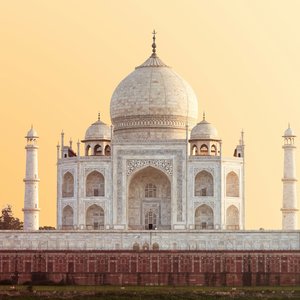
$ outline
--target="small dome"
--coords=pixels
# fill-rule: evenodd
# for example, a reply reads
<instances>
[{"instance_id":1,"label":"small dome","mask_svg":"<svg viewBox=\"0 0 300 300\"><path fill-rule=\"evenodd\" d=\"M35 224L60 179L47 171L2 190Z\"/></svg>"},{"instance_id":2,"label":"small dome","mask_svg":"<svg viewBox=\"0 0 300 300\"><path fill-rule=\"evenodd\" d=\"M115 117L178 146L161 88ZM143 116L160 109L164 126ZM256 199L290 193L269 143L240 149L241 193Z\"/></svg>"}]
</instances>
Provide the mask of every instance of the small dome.
<instances>
[{"instance_id":1,"label":"small dome","mask_svg":"<svg viewBox=\"0 0 300 300\"><path fill-rule=\"evenodd\" d=\"M31 128L28 132L26 136L26 138L38 138L38 134L34 128L33 127L32 125Z\"/></svg>"},{"instance_id":2,"label":"small dome","mask_svg":"<svg viewBox=\"0 0 300 300\"><path fill-rule=\"evenodd\" d=\"M289 124L289 127L285 130L284 135L284 137L295 137L295 134L293 130L292 131L292 127L291 129Z\"/></svg>"},{"instance_id":3,"label":"small dome","mask_svg":"<svg viewBox=\"0 0 300 300\"><path fill-rule=\"evenodd\" d=\"M86 130L85 139L84 141L91 141L106 140L110 140L111 138L111 130L109 126L100 120L100 117L98 117L98 121L97 121L94 123Z\"/></svg>"},{"instance_id":4,"label":"small dome","mask_svg":"<svg viewBox=\"0 0 300 300\"><path fill-rule=\"evenodd\" d=\"M193 140L220 140L218 133L215 127L204 119L200 122L192 129L190 139Z\"/></svg>"}]
</instances>

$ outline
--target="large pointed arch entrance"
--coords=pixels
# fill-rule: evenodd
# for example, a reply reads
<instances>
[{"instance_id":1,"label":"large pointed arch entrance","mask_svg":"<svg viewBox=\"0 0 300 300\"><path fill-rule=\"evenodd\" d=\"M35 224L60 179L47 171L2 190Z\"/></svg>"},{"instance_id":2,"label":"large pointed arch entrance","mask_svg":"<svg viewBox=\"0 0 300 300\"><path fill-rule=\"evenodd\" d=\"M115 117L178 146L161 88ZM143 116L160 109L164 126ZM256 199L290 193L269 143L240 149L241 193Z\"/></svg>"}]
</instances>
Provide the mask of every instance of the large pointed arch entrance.
<instances>
[{"instance_id":1,"label":"large pointed arch entrance","mask_svg":"<svg viewBox=\"0 0 300 300\"><path fill-rule=\"evenodd\" d=\"M144 229L171 229L171 184L169 179L165 173L153 167L149 166L133 174L128 187L127 203L128 207L128 228L141 230Z\"/></svg>"}]
</instances>

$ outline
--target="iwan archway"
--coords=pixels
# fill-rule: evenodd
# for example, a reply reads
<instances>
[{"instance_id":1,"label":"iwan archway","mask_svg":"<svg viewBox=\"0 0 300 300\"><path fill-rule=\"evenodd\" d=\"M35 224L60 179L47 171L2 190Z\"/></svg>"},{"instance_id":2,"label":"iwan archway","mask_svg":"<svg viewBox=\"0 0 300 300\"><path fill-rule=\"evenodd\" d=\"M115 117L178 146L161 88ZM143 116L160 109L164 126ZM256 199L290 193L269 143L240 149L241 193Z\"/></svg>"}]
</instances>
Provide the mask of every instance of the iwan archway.
<instances>
[{"instance_id":1,"label":"iwan archway","mask_svg":"<svg viewBox=\"0 0 300 300\"><path fill-rule=\"evenodd\" d=\"M163 229L171 229L171 184L169 178L161 171L153 167L146 167L132 175L128 188L127 200L128 212L128 229L144 230Z\"/></svg>"}]
</instances>

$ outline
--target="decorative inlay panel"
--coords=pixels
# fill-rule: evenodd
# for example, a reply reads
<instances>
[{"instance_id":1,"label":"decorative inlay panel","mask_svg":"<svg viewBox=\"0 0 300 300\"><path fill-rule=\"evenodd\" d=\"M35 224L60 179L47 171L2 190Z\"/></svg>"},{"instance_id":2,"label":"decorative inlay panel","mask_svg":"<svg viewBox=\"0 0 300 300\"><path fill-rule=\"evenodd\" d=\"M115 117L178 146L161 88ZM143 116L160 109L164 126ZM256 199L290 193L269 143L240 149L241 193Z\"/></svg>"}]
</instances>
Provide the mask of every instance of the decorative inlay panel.
<instances>
[{"instance_id":1,"label":"decorative inlay panel","mask_svg":"<svg viewBox=\"0 0 300 300\"><path fill-rule=\"evenodd\" d=\"M137 169L143 168L149 166L157 167L157 168L162 170L170 176L174 175L173 174L173 169L172 160L168 159L131 159L127 160L127 177Z\"/></svg>"},{"instance_id":2,"label":"decorative inlay panel","mask_svg":"<svg viewBox=\"0 0 300 300\"><path fill-rule=\"evenodd\" d=\"M200 172L202 171L206 171L212 174L213 176L214 174L214 168L208 168L205 167L201 168L194 168L194 175L196 175Z\"/></svg>"},{"instance_id":3,"label":"decorative inlay panel","mask_svg":"<svg viewBox=\"0 0 300 300\"><path fill-rule=\"evenodd\" d=\"M185 128L187 122L187 118L182 116L160 115L156 116L150 115L143 115L139 116L129 117L115 118L113 119L114 127L114 131L119 130L125 129L140 128L150 127L167 128ZM195 120L189 117L188 124L195 124Z\"/></svg>"},{"instance_id":4,"label":"decorative inlay panel","mask_svg":"<svg viewBox=\"0 0 300 300\"><path fill-rule=\"evenodd\" d=\"M88 167L90 168L86 168L84 169L85 175L87 175L92 172L95 171L99 172L100 173L105 177L105 170L104 168L92 167Z\"/></svg>"}]
</instances>

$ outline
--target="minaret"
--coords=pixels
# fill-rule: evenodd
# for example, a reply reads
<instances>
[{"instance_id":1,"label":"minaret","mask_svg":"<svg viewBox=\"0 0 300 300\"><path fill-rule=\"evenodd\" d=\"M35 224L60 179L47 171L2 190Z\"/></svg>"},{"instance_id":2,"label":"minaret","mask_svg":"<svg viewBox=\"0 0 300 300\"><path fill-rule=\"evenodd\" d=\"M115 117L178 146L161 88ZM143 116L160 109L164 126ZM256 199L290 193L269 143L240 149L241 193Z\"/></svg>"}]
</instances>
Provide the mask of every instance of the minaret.
<instances>
[{"instance_id":1,"label":"minaret","mask_svg":"<svg viewBox=\"0 0 300 300\"><path fill-rule=\"evenodd\" d=\"M24 180L25 184L25 189L24 206L23 210L24 214L24 230L39 230L39 213L40 209L38 207L38 186L39 182L38 171L38 148L37 143L38 135L36 131L31 127L30 131L28 132L26 137L27 141L26 150L26 175Z\"/></svg>"},{"instance_id":2,"label":"minaret","mask_svg":"<svg viewBox=\"0 0 300 300\"><path fill-rule=\"evenodd\" d=\"M284 175L282 179L283 185L283 206L281 210L282 212L282 230L297 230L297 206L296 183L297 181L296 176L295 151L296 149L294 142L295 135L289 124L288 129L284 133L284 144L282 148L284 149Z\"/></svg>"}]
</instances>

